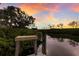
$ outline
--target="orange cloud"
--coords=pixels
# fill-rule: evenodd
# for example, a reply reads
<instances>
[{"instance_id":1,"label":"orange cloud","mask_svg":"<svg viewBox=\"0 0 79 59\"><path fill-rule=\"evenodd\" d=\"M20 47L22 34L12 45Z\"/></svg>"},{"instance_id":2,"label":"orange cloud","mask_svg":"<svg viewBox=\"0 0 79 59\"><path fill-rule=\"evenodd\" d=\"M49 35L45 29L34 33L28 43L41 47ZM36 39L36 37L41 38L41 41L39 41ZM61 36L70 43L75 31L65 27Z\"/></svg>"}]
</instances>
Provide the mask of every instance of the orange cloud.
<instances>
[{"instance_id":1,"label":"orange cloud","mask_svg":"<svg viewBox=\"0 0 79 59\"><path fill-rule=\"evenodd\" d=\"M74 4L76 5L73 5L69 7L71 11L78 13L79 13L79 4Z\"/></svg>"},{"instance_id":2,"label":"orange cloud","mask_svg":"<svg viewBox=\"0 0 79 59\"><path fill-rule=\"evenodd\" d=\"M53 22L55 19L52 15L48 14L44 14L46 15L42 15L38 17L35 17L39 20L35 20L36 22L34 23L44 24L45 26L45 23L47 27L48 24L53 24Z\"/></svg>"},{"instance_id":3,"label":"orange cloud","mask_svg":"<svg viewBox=\"0 0 79 59\"><path fill-rule=\"evenodd\" d=\"M49 14L47 17L47 18L50 22L54 17Z\"/></svg>"},{"instance_id":4,"label":"orange cloud","mask_svg":"<svg viewBox=\"0 0 79 59\"><path fill-rule=\"evenodd\" d=\"M54 13L59 11L59 6L55 4L51 4L51 7L50 7L45 4L39 3L35 3L37 4L31 3L32 4L26 3L28 4L22 4L21 3L20 8L28 14L31 15L37 14L43 11L46 11ZM48 5L49 5L49 4L48 3Z\"/></svg>"},{"instance_id":5,"label":"orange cloud","mask_svg":"<svg viewBox=\"0 0 79 59\"><path fill-rule=\"evenodd\" d=\"M20 8L28 14L31 15L39 13L39 11L34 9L33 7L25 4L20 5Z\"/></svg>"}]
</instances>

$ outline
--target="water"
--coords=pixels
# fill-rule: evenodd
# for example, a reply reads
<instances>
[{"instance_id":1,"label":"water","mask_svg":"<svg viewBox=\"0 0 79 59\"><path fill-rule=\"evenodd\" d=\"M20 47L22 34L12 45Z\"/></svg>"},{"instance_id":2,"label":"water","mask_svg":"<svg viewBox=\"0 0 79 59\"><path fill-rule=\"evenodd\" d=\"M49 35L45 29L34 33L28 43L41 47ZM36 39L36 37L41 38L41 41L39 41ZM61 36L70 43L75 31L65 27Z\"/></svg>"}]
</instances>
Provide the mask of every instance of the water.
<instances>
[{"instance_id":1,"label":"water","mask_svg":"<svg viewBox=\"0 0 79 59\"><path fill-rule=\"evenodd\" d=\"M47 51L47 55L50 56L79 56L79 46L75 46L75 47L71 45L70 45L68 41L70 40L68 39L64 39L64 42L60 42L56 39L58 38L51 38L51 37L47 35L46 38L47 48L46 46Z\"/></svg>"},{"instance_id":2,"label":"water","mask_svg":"<svg viewBox=\"0 0 79 59\"><path fill-rule=\"evenodd\" d=\"M46 38L46 46L47 56L79 56L79 46L75 46L75 47L72 45L70 45L69 40L70 39L64 39L64 42L60 42L59 43L58 38L53 38L47 35ZM40 45L38 49L37 57L38 56L44 56L46 55L42 54L42 45ZM31 56L35 56L35 54L31 54L33 55L29 55Z\"/></svg>"}]
</instances>

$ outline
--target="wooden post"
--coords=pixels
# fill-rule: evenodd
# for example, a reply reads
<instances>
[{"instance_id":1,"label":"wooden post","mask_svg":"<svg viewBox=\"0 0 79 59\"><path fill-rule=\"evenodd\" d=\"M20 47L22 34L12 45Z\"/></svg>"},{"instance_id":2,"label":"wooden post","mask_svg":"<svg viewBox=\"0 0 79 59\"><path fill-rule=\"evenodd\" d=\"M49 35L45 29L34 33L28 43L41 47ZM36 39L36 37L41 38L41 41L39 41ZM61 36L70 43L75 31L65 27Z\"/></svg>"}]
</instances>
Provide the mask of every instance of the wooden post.
<instances>
[{"instance_id":1,"label":"wooden post","mask_svg":"<svg viewBox=\"0 0 79 59\"><path fill-rule=\"evenodd\" d=\"M26 41L24 40L29 41L34 41L34 43L35 55L37 55L37 42L38 36L36 35L29 35L31 36L27 35L29 36L18 36L15 38L16 46L15 55L18 56L19 54L20 45L20 41Z\"/></svg>"},{"instance_id":2,"label":"wooden post","mask_svg":"<svg viewBox=\"0 0 79 59\"><path fill-rule=\"evenodd\" d=\"M37 39L36 41L35 39L34 44L35 55L37 55Z\"/></svg>"},{"instance_id":3,"label":"wooden post","mask_svg":"<svg viewBox=\"0 0 79 59\"><path fill-rule=\"evenodd\" d=\"M19 55L20 43L19 41L16 41L16 45L15 56L18 56Z\"/></svg>"},{"instance_id":4,"label":"wooden post","mask_svg":"<svg viewBox=\"0 0 79 59\"><path fill-rule=\"evenodd\" d=\"M45 32L42 32L42 53L46 55L46 36Z\"/></svg>"}]
</instances>

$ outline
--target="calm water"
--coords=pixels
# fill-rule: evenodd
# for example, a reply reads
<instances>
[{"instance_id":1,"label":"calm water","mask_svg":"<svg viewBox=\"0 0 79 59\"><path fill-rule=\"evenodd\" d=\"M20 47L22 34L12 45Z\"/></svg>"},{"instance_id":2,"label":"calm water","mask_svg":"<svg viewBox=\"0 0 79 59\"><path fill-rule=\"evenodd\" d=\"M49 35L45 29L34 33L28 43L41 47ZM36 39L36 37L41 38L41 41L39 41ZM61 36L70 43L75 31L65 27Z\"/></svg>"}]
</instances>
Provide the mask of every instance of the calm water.
<instances>
[{"instance_id":1,"label":"calm water","mask_svg":"<svg viewBox=\"0 0 79 59\"><path fill-rule=\"evenodd\" d=\"M64 42L60 42L56 39L58 38L51 38L51 37L47 35L46 37L47 43L46 41L47 45L47 55L52 56L79 56L79 46L73 47L75 46L70 45L68 41L70 40L68 39L64 39Z\"/></svg>"}]
</instances>

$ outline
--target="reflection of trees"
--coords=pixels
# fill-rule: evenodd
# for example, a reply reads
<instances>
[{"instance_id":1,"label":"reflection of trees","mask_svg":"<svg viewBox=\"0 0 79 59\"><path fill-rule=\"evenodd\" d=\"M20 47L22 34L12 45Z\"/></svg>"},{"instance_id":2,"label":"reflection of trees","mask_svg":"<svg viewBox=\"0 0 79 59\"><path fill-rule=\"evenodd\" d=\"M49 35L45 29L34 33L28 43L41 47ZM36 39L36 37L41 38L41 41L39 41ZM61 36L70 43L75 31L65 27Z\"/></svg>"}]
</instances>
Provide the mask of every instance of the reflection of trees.
<instances>
[{"instance_id":1,"label":"reflection of trees","mask_svg":"<svg viewBox=\"0 0 79 59\"><path fill-rule=\"evenodd\" d=\"M68 39L70 40L68 41L70 45L72 45L74 47L78 46L78 42L76 42L72 40ZM64 38L58 38L56 39L60 42L64 42Z\"/></svg>"},{"instance_id":2,"label":"reflection of trees","mask_svg":"<svg viewBox=\"0 0 79 59\"><path fill-rule=\"evenodd\" d=\"M72 41L74 40L69 40L69 44L75 47L76 46L78 46L78 42Z\"/></svg>"},{"instance_id":3,"label":"reflection of trees","mask_svg":"<svg viewBox=\"0 0 79 59\"><path fill-rule=\"evenodd\" d=\"M21 9L17 7L11 6L6 7L8 8L0 9L0 24L4 24L6 26L11 27L9 28L14 27L23 27L28 26L28 25L33 23L35 19L36 18L31 17L33 16L28 16L27 13L26 15L24 11L21 11Z\"/></svg>"},{"instance_id":4,"label":"reflection of trees","mask_svg":"<svg viewBox=\"0 0 79 59\"><path fill-rule=\"evenodd\" d=\"M64 39L62 38L58 38L56 39L60 42L64 42Z\"/></svg>"}]
</instances>

